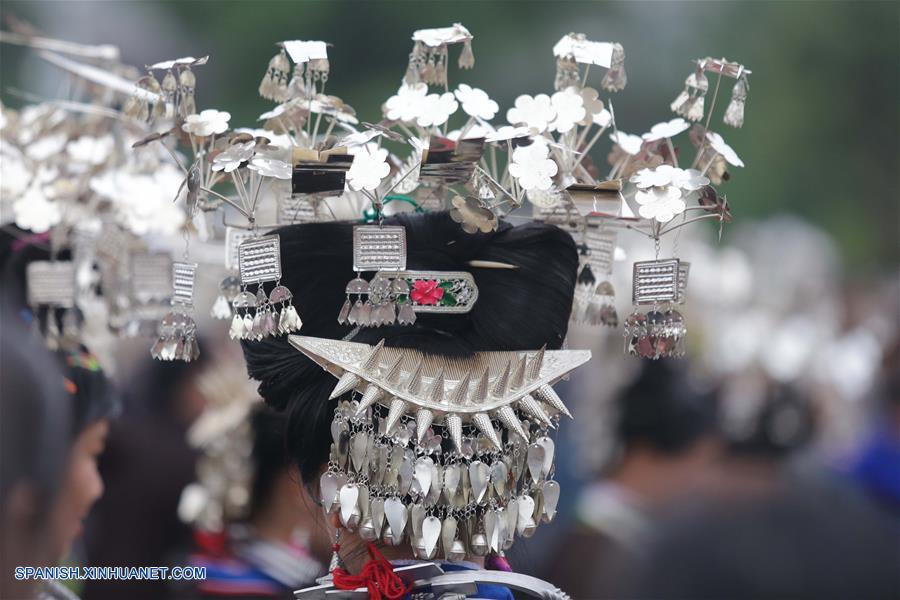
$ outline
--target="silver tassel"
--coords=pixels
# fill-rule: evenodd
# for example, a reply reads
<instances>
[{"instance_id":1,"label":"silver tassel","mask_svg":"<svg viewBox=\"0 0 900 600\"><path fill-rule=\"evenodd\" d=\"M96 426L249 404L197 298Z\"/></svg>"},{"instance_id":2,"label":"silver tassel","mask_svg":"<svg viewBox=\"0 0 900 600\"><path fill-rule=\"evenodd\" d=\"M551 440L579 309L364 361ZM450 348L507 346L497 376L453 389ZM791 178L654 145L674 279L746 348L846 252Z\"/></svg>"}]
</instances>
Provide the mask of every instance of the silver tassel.
<instances>
[{"instance_id":1,"label":"silver tassel","mask_svg":"<svg viewBox=\"0 0 900 600\"><path fill-rule=\"evenodd\" d=\"M161 86L162 93L167 101L174 103L175 101L175 95L178 87L176 78L173 72L169 70L164 77Z\"/></svg>"},{"instance_id":2,"label":"silver tassel","mask_svg":"<svg viewBox=\"0 0 900 600\"><path fill-rule=\"evenodd\" d=\"M612 92L620 91L625 88L627 81L627 77L624 66L625 55L623 46L616 42L613 47L611 66L607 71L600 85L606 90Z\"/></svg>"},{"instance_id":3,"label":"silver tassel","mask_svg":"<svg viewBox=\"0 0 900 600\"><path fill-rule=\"evenodd\" d=\"M458 67L461 69L472 69L475 63L475 59L471 44L471 39L467 39L464 44L464 46L458 60Z\"/></svg>"},{"instance_id":4,"label":"silver tassel","mask_svg":"<svg viewBox=\"0 0 900 600\"><path fill-rule=\"evenodd\" d=\"M282 309L279 317L276 329L278 333L290 333L291 329L290 314L287 307Z\"/></svg>"},{"instance_id":5,"label":"silver tassel","mask_svg":"<svg viewBox=\"0 0 900 600\"><path fill-rule=\"evenodd\" d=\"M255 314L252 319L252 324L248 331L248 338L253 340L260 341L263 336L262 332L263 328L263 313L261 310L257 309Z\"/></svg>"},{"instance_id":6,"label":"silver tassel","mask_svg":"<svg viewBox=\"0 0 900 600\"><path fill-rule=\"evenodd\" d=\"M695 74L691 73L685 80L685 86L682 91L670 105L671 110L676 114L683 116L685 116L688 103L691 99L691 90L697 87Z\"/></svg>"},{"instance_id":7,"label":"silver tassel","mask_svg":"<svg viewBox=\"0 0 900 600\"><path fill-rule=\"evenodd\" d=\"M124 114L128 117L139 120L142 120L142 116L146 117L148 115L147 110L147 103L139 99L135 96L128 96L122 110Z\"/></svg>"},{"instance_id":8,"label":"silver tassel","mask_svg":"<svg viewBox=\"0 0 900 600\"><path fill-rule=\"evenodd\" d=\"M287 95L289 76L291 68L290 61L283 50L270 59L267 70L261 82L258 90L261 97L273 101L282 102L287 99Z\"/></svg>"},{"instance_id":9,"label":"silver tassel","mask_svg":"<svg viewBox=\"0 0 900 600\"><path fill-rule=\"evenodd\" d=\"M421 81L421 71L425 58L424 48L421 42L416 42L411 53L410 53L407 71L404 77L404 82L408 85L413 85Z\"/></svg>"},{"instance_id":10,"label":"silver tassel","mask_svg":"<svg viewBox=\"0 0 900 600\"><path fill-rule=\"evenodd\" d=\"M724 123L732 127L738 128L742 127L744 120L744 112L747 95L747 86L745 78L740 78L732 90L732 98L725 112L724 119Z\"/></svg>"},{"instance_id":11,"label":"silver tassel","mask_svg":"<svg viewBox=\"0 0 900 600\"><path fill-rule=\"evenodd\" d=\"M700 65L694 75L695 83L694 96L684 108L683 116L689 120L696 122L702 120L705 110L705 95L708 89L708 80Z\"/></svg>"},{"instance_id":12,"label":"silver tassel","mask_svg":"<svg viewBox=\"0 0 900 600\"><path fill-rule=\"evenodd\" d=\"M294 306L293 305L289 305L282 310L279 326L279 331L282 333L292 333L300 330L302 326L302 322Z\"/></svg>"},{"instance_id":13,"label":"silver tassel","mask_svg":"<svg viewBox=\"0 0 900 600\"><path fill-rule=\"evenodd\" d=\"M225 320L231 317L233 312L230 304L224 295L219 294L211 309L210 314L213 319Z\"/></svg>"},{"instance_id":14,"label":"silver tassel","mask_svg":"<svg viewBox=\"0 0 900 600\"><path fill-rule=\"evenodd\" d=\"M229 331L229 337L233 340L239 339L243 339L245 332L244 325L244 321L242 317L235 311Z\"/></svg>"},{"instance_id":15,"label":"silver tassel","mask_svg":"<svg viewBox=\"0 0 900 600\"><path fill-rule=\"evenodd\" d=\"M196 113L196 106L194 92L196 85L196 78L191 69L187 68L179 74L179 86L180 102L179 107L182 118Z\"/></svg>"},{"instance_id":16,"label":"silver tassel","mask_svg":"<svg viewBox=\"0 0 900 600\"><path fill-rule=\"evenodd\" d=\"M699 121L703 118L705 110L705 96L702 92L692 101L686 111L685 118L691 121Z\"/></svg>"},{"instance_id":17,"label":"silver tassel","mask_svg":"<svg viewBox=\"0 0 900 600\"><path fill-rule=\"evenodd\" d=\"M554 82L554 89L559 92L571 86L580 87L581 79L579 75L577 63L572 59L563 57L557 59L557 63L556 74Z\"/></svg>"}]
</instances>

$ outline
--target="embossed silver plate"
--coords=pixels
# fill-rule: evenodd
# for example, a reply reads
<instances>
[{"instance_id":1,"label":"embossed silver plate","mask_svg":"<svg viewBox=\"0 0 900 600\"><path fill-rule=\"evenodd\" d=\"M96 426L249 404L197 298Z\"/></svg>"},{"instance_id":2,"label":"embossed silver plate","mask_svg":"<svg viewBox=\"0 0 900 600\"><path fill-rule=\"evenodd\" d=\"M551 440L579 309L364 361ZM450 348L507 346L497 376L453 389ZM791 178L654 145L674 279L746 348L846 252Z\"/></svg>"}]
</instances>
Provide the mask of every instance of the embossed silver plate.
<instances>
[{"instance_id":1,"label":"embossed silver plate","mask_svg":"<svg viewBox=\"0 0 900 600\"><path fill-rule=\"evenodd\" d=\"M197 263L177 262L173 262L172 267L173 295L172 302L188 306L193 306L193 296L195 276Z\"/></svg>"},{"instance_id":2,"label":"embossed silver plate","mask_svg":"<svg viewBox=\"0 0 900 600\"><path fill-rule=\"evenodd\" d=\"M616 245L617 236L616 232L610 231L601 231L590 229L586 234L586 244L590 250L587 259L595 274L599 275L610 274L612 271Z\"/></svg>"},{"instance_id":3,"label":"embossed silver plate","mask_svg":"<svg viewBox=\"0 0 900 600\"><path fill-rule=\"evenodd\" d=\"M278 197L277 204L277 220L278 224L283 225L313 222L317 221L317 206L319 201L313 194L292 194L288 193Z\"/></svg>"},{"instance_id":4,"label":"embossed silver plate","mask_svg":"<svg viewBox=\"0 0 900 600\"><path fill-rule=\"evenodd\" d=\"M397 226L360 225L353 228L353 269L358 272L387 270L400 271L406 269L406 244L405 227Z\"/></svg>"},{"instance_id":5,"label":"embossed silver plate","mask_svg":"<svg viewBox=\"0 0 900 600\"><path fill-rule=\"evenodd\" d=\"M141 252L132 254L131 261L131 284L132 294L135 299L141 302L166 299L170 296L172 287L172 259L167 253L155 253Z\"/></svg>"},{"instance_id":6,"label":"embossed silver plate","mask_svg":"<svg viewBox=\"0 0 900 600\"><path fill-rule=\"evenodd\" d=\"M644 305L671 302L677 301L679 294L679 259L660 260L636 262L633 267L633 292L632 301L634 305Z\"/></svg>"},{"instance_id":7,"label":"embossed silver plate","mask_svg":"<svg viewBox=\"0 0 900 600\"><path fill-rule=\"evenodd\" d=\"M280 236L273 234L243 242L239 247L239 266L241 281L244 285L278 280L282 277L280 247Z\"/></svg>"},{"instance_id":8,"label":"embossed silver plate","mask_svg":"<svg viewBox=\"0 0 900 600\"><path fill-rule=\"evenodd\" d=\"M75 294L75 273L74 264L70 261L36 261L29 264L26 269L27 291L27 297L29 305L34 306L43 305L64 308L70 308L74 306Z\"/></svg>"}]
</instances>

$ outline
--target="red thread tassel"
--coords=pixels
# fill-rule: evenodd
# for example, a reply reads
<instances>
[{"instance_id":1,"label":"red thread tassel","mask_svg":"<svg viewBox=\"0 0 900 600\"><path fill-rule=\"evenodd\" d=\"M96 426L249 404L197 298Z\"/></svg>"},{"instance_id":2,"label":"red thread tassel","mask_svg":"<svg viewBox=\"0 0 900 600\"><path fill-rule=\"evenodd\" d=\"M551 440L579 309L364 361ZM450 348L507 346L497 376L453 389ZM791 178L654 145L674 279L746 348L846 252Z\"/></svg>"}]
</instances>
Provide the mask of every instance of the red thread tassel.
<instances>
[{"instance_id":1,"label":"red thread tassel","mask_svg":"<svg viewBox=\"0 0 900 600\"><path fill-rule=\"evenodd\" d=\"M332 571L334 587L341 590L353 590L363 587L368 589L370 600L400 600L408 594L411 588L395 573L391 564L379 551L372 542L367 544L370 558L363 567L359 574L354 576L344 569L337 568Z\"/></svg>"}]
</instances>

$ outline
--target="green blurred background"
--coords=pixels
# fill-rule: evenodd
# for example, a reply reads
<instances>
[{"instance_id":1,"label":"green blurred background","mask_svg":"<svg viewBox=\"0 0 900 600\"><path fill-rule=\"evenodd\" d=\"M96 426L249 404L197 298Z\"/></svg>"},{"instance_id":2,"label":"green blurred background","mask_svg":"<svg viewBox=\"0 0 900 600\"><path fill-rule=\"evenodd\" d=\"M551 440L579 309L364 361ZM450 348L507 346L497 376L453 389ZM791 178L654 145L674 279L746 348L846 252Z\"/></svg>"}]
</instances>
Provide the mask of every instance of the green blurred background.
<instances>
[{"instance_id":1,"label":"green blurred background","mask_svg":"<svg viewBox=\"0 0 900 600\"><path fill-rule=\"evenodd\" d=\"M23 18L45 35L87 43L112 43L120 46L124 62L140 65L185 55L211 55L209 65L198 69L198 107L231 111L233 126L253 126L257 115L271 107L255 90L279 39L320 39L332 43L329 91L354 106L363 120L378 120L381 103L395 91L403 75L414 29L462 23L474 34L475 70L461 74L451 69L451 86L463 82L485 89L502 107L495 121L500 123L517 95L552 92L555 64L550 48L563 34L575 31L597 41L618 41L625 46L629 86L614 99L620 129L640 134L658 121L672 118L668 105L679 92L695 58L712 55L740 61L753 70L744 129L733 130L721 124L721 107L711 127L721 132L747 165L725 187L736 219L757 218L783 212L797 214L826 229L838 242L851 278L865 277L896 268L898 247L898 159L900 52L900 4L892 1L778 2L398 2L133 1L65 2L3 0L1 16ZM4 47L0 64L4 103L15 106L22 101L8 93L9 85L53 96L59 73L16 48ZM730 86L723 86L725 103L730 96Z\"/></svg>"}]
</instances>

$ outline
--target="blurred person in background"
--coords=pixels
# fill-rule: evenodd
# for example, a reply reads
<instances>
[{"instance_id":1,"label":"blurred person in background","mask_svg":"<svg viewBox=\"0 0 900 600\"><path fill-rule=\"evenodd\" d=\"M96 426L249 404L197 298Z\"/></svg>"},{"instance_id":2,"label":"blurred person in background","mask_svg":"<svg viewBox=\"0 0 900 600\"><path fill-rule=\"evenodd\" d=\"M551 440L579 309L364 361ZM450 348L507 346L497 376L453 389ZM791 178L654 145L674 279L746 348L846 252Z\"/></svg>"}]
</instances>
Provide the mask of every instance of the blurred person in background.
<instances>
[{"instance_id":1,"label":"blurred person in background","mask_svg":"<svg viewBox=\"0 0 900 600\"><path fill-rule=\"evenodd\" d=\"M30 598L39 593L35 581L17 581L14 577L15 566L52 565L59 557L51 518L65 472L71 423L71 406L67 399L62 374L38 340L8 320L0 340L0 530L2 534L0 549L0 598Z\"/></svg>"},{"instance_id":2,"label":"blurred person in background","mask_svg":"<svg viewBox=\"0 0 900 600\"><path fill-rule=\"evenodd\" d=\"M315 578L323 574L330 549L330 541L320 512L299 484L298 475L287 454L284 436L286 417L259 402L247 407L246 413L234 405L225 407L216 415L205 415L191 431L192 438L204 451L197 468L198 481L185 489L179 511L182 518L194 524L198 550L191 558L191 564L206 567L206 579L197 583L196 594L204 598L232 597L253 598L289 597L292 591L314 584ZM259 399L252 389L249 398Z\"/></svg>"},{"instance_id":3,"label":"blurred person in background","mask_svg":"<svg viewBox=\"0 0 900 600\"><path fill-rule=\"evenodd\" d=\"M106 493L89 521L86 536L87 562L93 566L163 566L184 565L191 546L191 529L177 518L177 506L182 489L193 480L196 454L185 439L186 431L202 411L205 400L197 386L197 379L208 360L203 353L199 360L188 363L153 361L148 357L138 365L138 373L125 379L123 415L110 430L107 450L99 466L107 486ZM91 580L85 584L84 594L85 599L158 598L171 597L165 580Z\"/></svg>"},{"instance_id":4,"label":"blurred person in background","mask_svg":"<svg viewBox=\"0 0 900 600\"><path fill-rule=\"evenodd\" d=\"M59 385L64 391L62 399L56 399L53 392L48 393L47 401L58 402L59 406L47 405L48 412L58 411L68 416L69 428L59 439L68 440L65 463L58 485L58 492L46 518L49 533L46 564L52 564L69 557L74 545L83 532L84 523L95 502L101 497L104 488L97 461L104 450L110 422L119 410L118 396L95 356L81 343L78 329L66 325L67 317L74 316L74 309L47 307L28 307L25 302L27 285L26 272L31 262L50 260L51 254L46 238L5 232L0 240L0 261L3 283L2 303L4 316L16 315L19 319L9 319L4 327L4 340L27 351L31 343L23 328L30 328L35 337L53 349L51 353L32 356L32 367L42 371L37 377L44 378L49 386ZM40 591L40 597L57 598L73 598L75 594L56 582L46 580ZM28 378L28 369L4 379L4 397L27 393L23 390L5 389L7 379L14 385ZM55 252L56 257L68 256L68 249ZM21 457L21 453L11 452L11 458ZM11 432L8 437L14 441L19 437ZM16 361L16 353L11 351L11 360ZM52 453L53 444L48 442L48 450ZM42 445L37 452L45 452Z\"/></svg>"},{"instance_id":5,"label":"blurred person in background","mask_svg":"<svg viewBox=\"0 0 900 600\"><path fill-rule=\"evenodd\" d=\"M75 349L60 350L55 354L62 365L64 386L69 395L68 401L72 404L72 422L71 443L64 478L51 517L55 535L54 553L61 559L67 557L73 549L73 545L83 532L85 522L93 506L103 494L104 484L98 466L98 462L105 449L108 432L113 418L118 412L118 400L110 382L100 368L96 357L82 347ZM74 596L62 587L47 596L66 598ZM76 560L81 558L79 551Z\"/></svg>"},{"instance_id":6,"label":"blurred person in background","mask_svg":"<svg viewBox=\"0 0 900 600\"><path fill-rule=\"evenodd\" d=\"M699 388L689 380L685 364L667 359L644 362L636 378L617 398L618 423L615 432L620 444L618 457L607 476L586 487L576 504L576 520L569 530L560 536L561 544L546 567L545 579L556 582L574 598L604 597L609 595L622 570L645 550L654 529L654 515L697 482L712 464L721 448L715 432L717 418L713 394ZM584 561L572 560L575 556L590 557L591 569L585 569Z\"/></svg>"},{"instance_id":7,"label":"blurred person in background","mask_svg":"<svg viewBox=\"0 0 900 600\"><path fill-rule=\"evenodd\" d=\"M718 427L725 442L724 450L692 491L727 503L735 498L744 498L769 494L783 482L786 476L806 476L817 472L820 466L815 461L814 455L805 453L814 437L819 419L813 397L799 385L775 382L761 371L752 369L731 376L720 384L717 392L719 408Z\"/></svg>"},{"instance_id":8,"label":"blurred person in background","mask_svg":"<svg viewBox=\"0 0 900 600\"><path fill-rule=\"evenodd\" d=\"M879 504L896 516L900 516L900 338L896 338L892 348L885 355L878 384L875 391L875 422L869 435L864 441L861 448L849 468L850 475Z\"/></svg>"},{"instance_id":9,"label":"blurred person in background","mask_svg":"<svg viewBox=\"0 0 900 600\"><path fill-rule=\"evenodd\" d=\"M730 502L700 502L690 510L662 526L645 562L636 572L630 591L621 597L656 598L897 598L900 593L900 580L897 576L899 527L896 519L889 518L850 488L823 481L805 480L773 488L770 494L743 499L733 497Z\"/></svg>"},{"instance_id":10,"label":"blurred person in background","mask_svg":"<svg viewBox=\"0 0 900 600\"><path fill-rule=\"evenodd\" d=\"M103 452L112 419L118 411L118 401L110 383L98 366L96 358L85 349L57 352L57 358L63 362L64 384L73 406L73 427L68 469L59 500L57 516L63 533L60 549L62 555L69 550L74 539L82 533L84 521L90 508L102 495L104 487L98 468L98 460Z\"/></svg>"},{"instance_id":11,"label":"blurred person in background","mask_svg":"<svg viewBox=\"0 0 900 600\"><path fill-rule=\"evenodd\" d=\"M810 398L796 386L776 384L754 373L744 373L742 382L732 380L723 385L722 406L735 403L756 408L722 427L729 440L724 454L684 500L661 520L644 557L636 564L619 596L649 598L896 598L900 590L896 568L900 554L897 542L900 526L841 476L799 452L813 436L816 422ZM750 392L754 387L761 398Z\"/></svg>"},{"instance_id":12,"label":"blurred person in background","mask_svg":"<svg viewBox=\"0 0 900 600\"><path fill-rule=\"evenodd\" d=\"M68 557L83 531L85 521L95 502L101 497L104 487L98 468L98 460L104 449L110 422L117 409L117 400L108 380L100 369L95 358L83 348L56 351L55 356L21 354L6 345L9 339L26 350L29 346L5 331L3 365L3 441L15 447L4 449L3 487L12 486L2 497L10 502L4 509L4 546L10 545L19 556L13 566L52 565ZM39 596L47 598L75 598L74 594L56 582L46 580ZM37 478L31 487L27 481L30 457L46 455L47 466L31 465ZM55 483L49 479L50 464L58 460L57 454L65 455L65 463ZM38 446L23 457L21 433L26 433ZM46 508L47 495L54 488L57 493L51 507ZM57 431L69 415L69 430ZM40 368L40 373L30 372L37 380L29 380L29 369ZM63 391L62 398L55 390L46 388L58 385ZM24 357L29 358L29 368L20 364ZM11 565L4 573L13 573Z\"/></svg>"}]
</instances>

